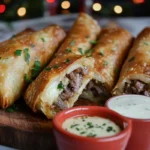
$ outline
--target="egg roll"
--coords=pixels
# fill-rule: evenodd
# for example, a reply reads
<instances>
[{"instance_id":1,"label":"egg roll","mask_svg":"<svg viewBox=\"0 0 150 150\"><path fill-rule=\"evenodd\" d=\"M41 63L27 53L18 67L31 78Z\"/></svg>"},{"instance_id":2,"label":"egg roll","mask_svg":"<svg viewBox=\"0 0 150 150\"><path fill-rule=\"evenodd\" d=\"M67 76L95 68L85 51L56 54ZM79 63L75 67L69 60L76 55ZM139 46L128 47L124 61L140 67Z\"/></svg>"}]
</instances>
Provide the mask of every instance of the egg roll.
<instances>
[{"instance_id":1,"label":"egg roll","mask_svg":"<svg viewBox=\"0 0 150 150\"><path fill-rule=\"evenodd\" d=\"M118 81L112 92L113 95L130 94L137 94L144 95L150 97L150 27L147 27L139 34L135 40L133 45L127 58L124 64Z\"/></svg>"},{"instance_id":2,"label":"egg roll","mask_svg":"<svg viewBox=\"0 0 150 150\"><path fill-rule=\"evenodd\" d=\"M27 34L24 33L19 36L15 37L8 42L0 44L0 107L5 108L11 105L12 104L20 97L28 83L36 77L41 70L48 62L60 43L62 42L66 35L65 31L60 27L56 25L51 25L39 31L34 32L30 32Z\"/></svg>"},{"instance_id":3,"label":"egg roll","mask_svg":"<svg viewBox=\"0 0 150 150\"><path fill-rule=\"evenodd\" d=\"M97 43L94 47L93 50L93 55L92 55L95 60L94 70L94 74L93 78L88 84L86 88L83 92L81 97L85 98L86 99L92 100L99 104L104 104L104 103L111 95L111 91L117 79L119 72L120 69L125 58L127 54L133 38L131 34L126 30L122 28L117 27L115 28L103 28L98 38Z\"/></svg>"},{"instance_id":4,"label":"egg roll","mask_svg":"<svg viewBox=\"0 0 150 150\"><path fill-rule=\"evenodd\" d=\"M91 79L93 74L94 60L93 58L89 56L88 51L89 52L92 45L92 41L96 40L98 34L100 30L98 23L89 16L83 13L81 13L75 22L68 35L56 53L55 57L45 69L38 76L35 81L30 84L25 93L24 98L26 102L31 108L35 112L40 111L46 115L49 119L54 117L56 113L64 109L72 107L77 100L79 96L88 83Z\"/></svg>"}]
</instances>

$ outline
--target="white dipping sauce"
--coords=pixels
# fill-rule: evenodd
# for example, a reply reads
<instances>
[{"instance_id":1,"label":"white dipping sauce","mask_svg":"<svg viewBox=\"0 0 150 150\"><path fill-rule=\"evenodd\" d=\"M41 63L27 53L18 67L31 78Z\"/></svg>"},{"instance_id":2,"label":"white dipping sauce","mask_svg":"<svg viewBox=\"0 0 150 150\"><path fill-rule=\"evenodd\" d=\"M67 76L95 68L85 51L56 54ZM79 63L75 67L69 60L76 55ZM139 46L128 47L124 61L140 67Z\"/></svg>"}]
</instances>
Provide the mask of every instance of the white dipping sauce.
<instances>
[{"instance_id":1,"label":"white dipping sauce","mask_svg":"<svg viewBox=\"0 0 150 150\"><path fill-rule=\"evenodd\" d=\"M82 116L78 117L70 118L66 120L65 120L62 126L67 131L77 135L88 137L105 137L112 136L117 134L122 131L121 130L119 126L117 125L112 121L108 119L103 118L95 116L89 117L91 116Z\"/></svg>"},{"instance_id":2,"label":"white dipping sauce","mask_svg":"<svg viewBox=\"0 0 150 150\"><path fill-rule=\"evenodd\" d=\"M121 95L123 96L118 96L111 99L108 104L108 107L113 110L119 113L124 116L132 118L141 119L150 119L150 98L145 96L137 95Z\"/></svg>"}]
</instances>

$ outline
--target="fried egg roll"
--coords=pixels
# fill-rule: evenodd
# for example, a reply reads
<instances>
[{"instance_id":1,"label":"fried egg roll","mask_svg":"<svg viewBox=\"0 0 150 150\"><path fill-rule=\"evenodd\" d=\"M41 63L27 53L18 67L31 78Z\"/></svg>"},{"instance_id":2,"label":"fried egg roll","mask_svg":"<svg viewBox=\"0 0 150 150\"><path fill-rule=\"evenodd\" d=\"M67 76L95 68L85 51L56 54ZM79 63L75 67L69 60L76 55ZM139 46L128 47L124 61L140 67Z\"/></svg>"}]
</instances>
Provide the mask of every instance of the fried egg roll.
<instances>
[{"instance_id":1,"label":"fried egg roll","mask_svg":"<svg viewBox=\"0 0 150 150\"><path fill-rule=\"evenodd\" d=\"M121 71L120 77L115 87L112 92L114 94L112 95L131 94L137 94L144 95L150 97L150 27L147 27L141 32L135 40L132 48L131 49L127 59L126 60Z\"/></svg>"},{"instance_id":2,"label":"fried egg roll","mask_svg":"<svg viewBox=\"0 0 150 150\"><path fill-rule=\"evenodd\" d=\"M43 112L48 118L52 118L58 112L64 109L72 107L77 100L79 96L90 80L91 80L93 72L92 72L94 64L94 59L91 57L87 57L85 56L91 47L92 45L91 41L96 39L97 35L99 34L100 28L97 23L97 22L87 15L82 13L78 17L68 35L60 47L54 58L46 68L39 75L34 82L32 82L25 93L24 99L34 112L39 111Z\"/></svg>"},{"instance_id":3,"label":"fried egg roll","mask_svg":"<svg viewBox=\"0 0 150 150\"><path fill-rule=\"evenodd\" d=\"M90 100L94 100L96 102L100 104L103 104L105 100L106 100L110 97L112 88L113 88L118 76L119 72L119 70L127 54L133 38L131 34L126 30L121 28L103 28L98 38L96 46L93 49L93 58L95 59L94 72L94 76L93 78L88 84L82 95L82 97Z\"/></svg>"},{"instance_id":4,"label":"fried egg roll","mask_svg":"<svg viewBox=\"0 0 150 150\"><path fill-rule=\"evenodd\" d=\"M29 34L24 33L19 36L15 37L14 38L9 40L9 42L2 44L0 44L0 107L5 108L9 106L14 103L14 101L18 99L21 95L24 90L27 83L34 79L45 65L46 65L58 46L62 41L66 35L63 29L60 27L56 25L52 25L47 27L42 30L35 32L29 32Z\"/></svg>"}]
</instances>

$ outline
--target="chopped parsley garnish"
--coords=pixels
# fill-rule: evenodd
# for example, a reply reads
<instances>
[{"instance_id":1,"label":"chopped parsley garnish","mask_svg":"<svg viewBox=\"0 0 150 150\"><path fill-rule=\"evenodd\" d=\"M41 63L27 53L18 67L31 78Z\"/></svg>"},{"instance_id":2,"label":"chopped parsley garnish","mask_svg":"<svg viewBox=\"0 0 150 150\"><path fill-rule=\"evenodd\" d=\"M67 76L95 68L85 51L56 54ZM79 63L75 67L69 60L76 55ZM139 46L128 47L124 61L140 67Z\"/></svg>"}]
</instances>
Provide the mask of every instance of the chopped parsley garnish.
<instances>
[{"instance_id":1,"label":"chopped parsley garnish","mask_svg":"<svg viewBox=\"0 0 150 150\"><path fill-rule=\"evenodd\" d=\"M50 71L52 69L49 67L47 67L43 70Z\"/></svg>"},{"instance_id":2,"label":"chopped parsley garnish","mask_svg":"<svg viewBox=\"0 0 150 150\"><path fill-rule=\"evenodd\" d=\"M113 127L109 126L108 126L106 131L109 132L113 130Z\"/></svg>"},{"instance_id":3,"label":"chopped parsley garnish","mask_svg":"<svg viewBox=\"0 0 150 150\"><path fill-rule=\"evenodd\" d=\"M32 69L32 78L35 78L39 73L41 69L41 65L39 60L35 60L34 65Z\"/></svg>"},{"instance_id":4,"label":"chopped parsley garnish","mask_svg":"<svg viewBox=\"0 0 150 150\"><path fill-rule=\"evenodd\" d=\"M72 52L70 48L68 48L67 47L66 52L70 53L68 52Z\"/></svg>"},{"instance_id":5,"label":"chopped parsley garnish","mask_svg":"<svg viewBox=\"0 0 150 150\"><path fill-rule=\"evenodd\" d=\"M135 56L131 57L128 61L129 62L133 61L135 58Z\"/></svg>"},{"instance_id":6,"label":"chopped parsley garnish","mask_svg":"<svg viewBox=\"0 0 150 150\"><path fill-rule=\"evenodd\" d=\"M71 60L67 58L65 61L65 63L71 62L69 61Z\"/></svg>"},{"instance_id":7,"label":"chopped parsley garnish","mask_svg":"<svg viewBox=\"0 0 150 150\"><path fill-rule=\"evenodd\" d=\"M88 34L86 37L85 35L85 38L89 38Z\"/></svg>"},{"instance_id":8,"label":"chopped parsley garnish","mask_svg":"<svg viewBox=\"0 0 150 150\"><path fill-rule=\"evenodd\" d=\"M105 123L101 124L104 126L107 124Z\"/></svg>"},{"instance_id":9,"label":"chopped parsley garnish","mask_svg":"<svg viewBox=\"0 0 150 150\"><path fill-rule=\"evenodd\" d=\"M75 129L78 131L81 129L77 128Z\"/></svg>"},{"instance_id":10,"label":"chopped parsley garnish","mask_svg":"<svg viewBox=\"0 0 150 150\"><path fill-rule=\"evenodd\" d=\"M41 40L44 42L46 42L44 38L42 36Z\"/></svg>"},{"instance_id":11,"label":"chopped parsley garnish","mask_svg":"<svg viewBox=\"0 0 150 150\"><path fill-rule=\"evenodd\" d=\"M85 55L84 54L82 50L82 48L78 48L78 52L79 51L81 55Z\"/></svg>"},{"instance_id":12,"label":"chopped parsley garnish","mask_svg":"<svg viewBox=\"0 0 150 150\"><path fill-rule=\"evenodd\" d=\"M57 89L61 90L64 89L64 85L61 80L59 84L58 83Z\"/></svg>"},{"instance_id":13,"label":"chopped parsley garnish","mask_svg":"<svg viewBox=\"0 0 150 150\"><path fill-rule=\"evenodd\" d=\"M143 44L148 46L149 44L147 42L143 42Z\"/></svg>"},{"instance_id":14,"label":"chopped parsley garnish","mask_svg":"<svg viewBox=\"0 0 150 150\"><path fill-rule=\"evenodd\" d=\"M107 66L108 64L108 62L106 61L104 61L104 65Z\"/></svg>"},{"instance_id":15,"label":"chopped parsley garnish","mask_svg":"<svg viewBox=\"0 0 150 150\"><path fill-rule=\"evenodd\" d=\"M85 134L87 132L84 131L79 134Z\"/></svg>"},{"instance_id":16,"label":"chopped parsley garnish","mask_svg":"<svg viewBox=\"0 0 150 150\"><path fill-rule=\"evenodd\" d=\"M75 42L75 40L73 40L70 42L70 46L74 46Z\"/></svg>"},{"instance_id":17,"label":"chopped parsley garnish","mask_svg":"<svg viewBox=\"0 0 150 150\"><path fill-rule=\"evenodd\" d=\"M30 45L32 48L36 46L34 44L30 44Z\"/></svg>"},{"instance_id":18,"label":"chopped parsley garnish","mask_svg":"<svg viewBox=\"0 0 150 150\"><path fill-rule=\"evenodd\" d=\"M22 52L22 50L16 50L15 53L16 56L21 56Z\"/></svg>"},{"instance_id":19,"label":"chopped parsley garnish","mask_svg":"<svg viewBox=\"0 0 150 150\"><path fill-rule=\"evenodd\" d=\"M25 60L28 64L30 59L29 48L25 48L24 50Z\"/></svg>"},{"instance_id":20,"label":"chopped parsley garnish","mask_svg":"<svg viewBox=\"0 0 150 150\"><path fill-rule=\"evenodd\" d=\"M88 122L87 124L88 128L93 128L94 127L92 123L93 122Z\"/></svg>"},{"instance_id":21,"label":"chopped parsley garnish","mask_svg":"<svg viewBox=\"0 0 150 150\"><path fill-rule=\"evenodd\" d=\"M119 69L117 68L115 68L115 73L118 74L119 73Z\"/></svg>"},{"instance_id":22,"label":"chopped parsley garnish","mask_svg":"<svg viewBox=\"0 0 150 150\"><path fill-rule=\"evenodd\" d=\"M97 134L90 133L86 135L88 136L86 137L95 137L96 135Z\"/></svg>"},{"instance_id":23,"label":"chopped parsley garnish","mask_svg":"<svg viewBox=\"0 0 150 150\"><path fill-rule=\"evenodd\" d=\"M6 111L11 113L16 111L18 108L14 103L13 105L12 105L4 110L6 110Z\"/></svg>"},{"instance_id":24,"label":"chopped parsley garnish","mask_svg":"<svg viewBox=\"0 0 150 150\"><path fill-rule=\"evenodd\" d=\"M57 65L55 65L50 68L59 68L59 66Z\"/></svg>"},{"instance_id":25,"label":"chopped parsley garnish","mask_svg":"<svg viewBox=\"0 0 150 150\"><path fill-rule=\"evenodd\" d=\"M91 40L90 43L93 44L97 44L97 41L93 40Z\"/></svg>"},{"instance_id":26,"label":"chopped parsley garnish","mask_svg":"<svg viewBox=\"0 0 150 150\"><path fill-rule=\"evenodd\" d=\"M27 74L24 75L24 81L25 79L26 83L31 83L32 80L30 79L29 78Z\"/></svg>"},{"instance_id":27,"label":"chopped parsley garnish","mask_svg":"<svg viewBox=\"0 0 150 150\"><path fill-rule=\"evenodd\" d=\"M99 54L102 56L104 56L104 51L102 49Z\"/></svg>"},{"instance_id":28,"label":"chopped parsley garnish","mask_svg":"<svg viewBox=\"0 0 150 150\"><path fill-rule=\"evenodd\" d=\"M73 128L79 125L80 124L74 124L69 127L72 128Z\"/></svg>"}]
</instances>

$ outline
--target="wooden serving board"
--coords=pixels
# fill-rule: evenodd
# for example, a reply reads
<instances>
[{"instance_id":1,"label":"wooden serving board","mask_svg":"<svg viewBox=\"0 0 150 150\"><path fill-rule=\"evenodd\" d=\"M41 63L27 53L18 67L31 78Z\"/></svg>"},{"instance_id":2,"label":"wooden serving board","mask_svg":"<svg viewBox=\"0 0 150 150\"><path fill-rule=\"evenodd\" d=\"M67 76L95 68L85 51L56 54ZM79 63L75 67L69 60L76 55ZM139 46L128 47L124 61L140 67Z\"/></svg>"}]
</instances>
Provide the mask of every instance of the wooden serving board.
<instances>
[{"instance_id":1,"label":"wooden serving board","mask_svg":"<svg viewBox=\"0 0 150 150\"><path fill-rule=\"evenodd\" d=\"M44 115L40 114L36 114L32 112L21 99L16 103L17 109L13 112L8 112L8 108L7 110L0 110L0 145L3 145L11 147L22 150L32 150L34 149L39 150L43 149L44 150L57 150L57 147L54 135L53 136L52 120L48 120ZM96 105L86 100L78 100L76 104L77 105Z\"/></svg>"}]
</instances>

